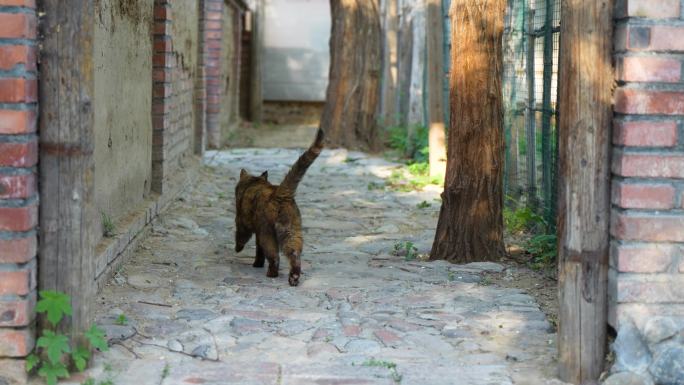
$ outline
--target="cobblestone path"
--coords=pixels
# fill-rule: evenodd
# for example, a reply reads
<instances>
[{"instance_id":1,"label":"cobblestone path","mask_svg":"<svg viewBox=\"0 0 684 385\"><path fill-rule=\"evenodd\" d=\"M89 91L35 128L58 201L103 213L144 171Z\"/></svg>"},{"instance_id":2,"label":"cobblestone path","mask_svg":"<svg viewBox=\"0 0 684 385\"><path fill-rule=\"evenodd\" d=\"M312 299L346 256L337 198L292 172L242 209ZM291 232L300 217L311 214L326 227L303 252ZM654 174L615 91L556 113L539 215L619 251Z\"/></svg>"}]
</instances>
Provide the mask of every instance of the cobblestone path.
<instances>
[{"instance_id":1,"label":"cobblestone path","mask_svg":"<svg viewBox=\"0 0 684 385\"><path fill-rule=\"evenodd\" d=\"M481 278L484 271L502 271L506 266L489 262L454 266L445 262L426 262L393 255L395 244L411 240L422 254L430 248L439 208L439 190L404 193L372 189L397 166L384 160L345 150L326 150L314 164L300 186L297 197L304 223L303 279L298 288L287 286L287 259L281 260L281 277L267 279L264 269L253 268L254 241L240 254L234 253L234 186L241 167L253 173L269 170L269 179L278 183L301 151L281 149L238 149L207 154L199 180L157 221L150 235L98 297L97 323L107 331L112 349L96 356L95 365L77 381L92 377L99 383L111 379L113 384L128 385L234 384L245 385L270 384L293 385L370 384L447 385L561 384L555 378L555 335L533 298L519 290L496 287ZM116 321L125 314L126 326ZM417 207L424 200L430 207Z\"/></svg>"}]
</instances>

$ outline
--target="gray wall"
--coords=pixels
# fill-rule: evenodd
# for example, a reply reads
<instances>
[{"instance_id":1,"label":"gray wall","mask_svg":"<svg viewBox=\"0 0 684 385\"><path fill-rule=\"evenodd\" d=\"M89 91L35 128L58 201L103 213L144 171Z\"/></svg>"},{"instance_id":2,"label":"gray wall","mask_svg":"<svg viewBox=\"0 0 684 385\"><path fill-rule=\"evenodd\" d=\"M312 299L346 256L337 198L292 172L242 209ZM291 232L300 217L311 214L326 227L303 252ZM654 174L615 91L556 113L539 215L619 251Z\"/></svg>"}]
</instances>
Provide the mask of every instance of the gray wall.
<instances>
[{"instance_id":1,"label":"gray wall","mask_svg":"<svg viewBox=\"0 0 684 385\"><path fill-rule=\"evenodd\" d=\"M331 25L329 0L266 0L264 29L263 88L264 100L279 101L324 101L328 81L329 63L329 41Z\"/></svg>"},{"instance_id":2,"label":"gray wall","mask_svg":"<svg viewBox=\"0 0 684 385\"><path fill-rule=\"evenodd\" d=\"M95 201L97 210L115 218L120 217L143 201L150 190L151 175L152 125L151 121L152 75L152 46L151 35L153 0L139 0L130 7L124 7L119 0L102 0L97 2L94 48L94 98L93 103L95 114Z\"/></svg>"}]
</instances>

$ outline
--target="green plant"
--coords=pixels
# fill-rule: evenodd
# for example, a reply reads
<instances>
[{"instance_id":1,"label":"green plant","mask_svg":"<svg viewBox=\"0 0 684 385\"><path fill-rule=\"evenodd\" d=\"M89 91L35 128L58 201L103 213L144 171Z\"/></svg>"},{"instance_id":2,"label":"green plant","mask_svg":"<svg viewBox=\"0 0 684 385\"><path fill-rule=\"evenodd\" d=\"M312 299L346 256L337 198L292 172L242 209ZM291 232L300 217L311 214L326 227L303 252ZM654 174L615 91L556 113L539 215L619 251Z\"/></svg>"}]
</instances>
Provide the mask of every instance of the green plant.
<instances>
[{"instance_id":1,"label":"green plant","mask_svg":"<svg viewBox=\"0 0 684 385\"><path fill-rule=\"evenodd\" d=\"M431 204L425 200L417 204L417 208L422 209L431 207Z\"/></svg>"},{"instance_id":2,"label":"green plant","mask_svg":"<svg viewBox=\"0 0 684 385\"><path fill-rule=\"evenodd\" d=\"M380 367L388 369L390 371L390 375L392 379L395 383L399 383L402 379L402 375L397 372L397 367L396 363L382 360L376 360L374 357L362 363L362 366L373 367Z\"/></svg>"},{"instance_id":3,"label":"green plant","mask_svg":"<svg viewBox=\"0 0 684 385\"><path fill-rule=\"evenodd\" d=\"M380 183L374 182L369 182L367 186L367 188L369 191L376 190L380 190L384 189L385 185Z\"/></svg>"},{"instance_id":4,"label":"green plant","mask_svg":"<svg viewBox=\"0 0 684 385\"><path fill-rule=\"evenodd\" d=\"M105 212L101 212L102 222L102 227L103 235L106 237L113 237L115 234L115 226L111 218Z\"/></svg>"},{"instance_id":5,"label":"green plant","mask_svg":"<svg viewBox=\"0 0 684 385\"><path fill-rule=\"evenodd\" d=\"M218 198L222 200L226 199L226 197L227 197L225 193L221 192L219 193L218 194Z\"/></svg>"},{"instance_id":6,"label":"green plant","mask_svg":"<svg viewBox=\"0 0 684 385\"><path fill-rule=\"evenodd\" d=\"M53 385L57 383L58 378L65 378L69 376L67 367L70 362L80 371L84 370L91 355L87 346L78 346L72 347L67 336L58 332L57 327L64 317L72 314L71 300L69 296L61 292L45 290L39 292L39 299L36 305L36 312L43 315L47 320L51 328L46 327L36 342L36 351L26 358L26 370L30 372L36 369L39 376L44 377L48 385ZM94 325L83 335L91 347L106 351L108 348L104 333Z\"/></svg>"},{"instance_id":7,"label":"green plant","mask_svg":"<svg viewBox=\"0 0 684 385\"><path fill-rule=\"evenodd\" d=\"M523 246L528 253L532 255L532 266L536 268L541 268L547 266L555 261L557 254L557 238L556 234L540 234L534 236L525 242Z\"/></svg>"},{"instance_id":8,"label":"green plant","mask_svg":"<svg viewBox=\"0 0 684 385\"><path fill-rule=\"evenodd\" d=\"M548 227L543 217L536 213L530 207L523 207L513 210L509 208L505 207L503 211L504 223L507 230L512 233L520 233L526 231L534 231L536 232L544 230Z\"/></svg>"},{"instance_id":9,"label":"green plant","mask_svg":"<svg viewBox=\"0 0 684 385\"><path fill-rule=\"evenodd\" d=\"M386 181L386 186L393 190L398 191L406 192L423 189L426 186L431 184L438 185L442 183L442 177L432 177L426 174L424 175L418 175L411 173L409 168L407 176L406 169L400 169L398 170L394 170L390 176ZM419 168L414 168L415 172Z\"/></svg>"},{"instance_id":10,"label":"green plant","mask_svg":"<svg viewBox=\"0 0 684 385\"><path fill-rule=\"evenodd\" d=\"M406 261L415 260L418 256L417 251L418 251L413 242L409 241L405 241L403 242L399 242L394 245L394 255L401 255L403 254Z\"/></svg>"},{"instance_id":11,"label":"green plant","mask_svg":"<svg viewBox=\"0 0 684 385\"><path fill-rule=\"evenodd\" d=\"M414 134L413 137L409 138L408 133L408 127L404 126L394 126L387 128L388 138L387 145L391 148L396 150L403 155L407 155L407 158L419 162L425 162L428 158L428 130L425 126L419 125L415 125L412 130ZM409 148L413 149L411 154L406 154Z\"/></svg>"},{"instance_id":12,"label":"green plant","mask_svg":"<svg viewBox=\"0 0 684 385\"><path fill-rule=\"evenodd\" d=\"M120 314L115 321L115 324L123 326L127 325L128 321L126 316L124 315L126 314Z\"/></svg>"}]
</instances>

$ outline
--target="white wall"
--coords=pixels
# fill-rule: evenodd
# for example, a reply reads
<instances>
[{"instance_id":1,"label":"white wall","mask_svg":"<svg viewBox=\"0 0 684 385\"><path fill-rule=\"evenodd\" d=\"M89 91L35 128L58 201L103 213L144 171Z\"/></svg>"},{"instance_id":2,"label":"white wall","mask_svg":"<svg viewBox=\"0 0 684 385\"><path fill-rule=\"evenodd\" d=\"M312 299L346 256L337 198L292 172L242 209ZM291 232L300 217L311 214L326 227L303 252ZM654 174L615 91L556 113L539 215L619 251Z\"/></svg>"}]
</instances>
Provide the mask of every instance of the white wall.
<instances>
[{"instance_id":1,"label":"white wall","mask_svg":"<svg viewBox=\"0 0 684 385\"><path fill-rule=\"evenodd\" d=\"M263 69L263 90L264 100L271 101L324 101L328 81L329 63L329 41L331 24L329 0L265 0Z\"/></svg>"}]
</instances>

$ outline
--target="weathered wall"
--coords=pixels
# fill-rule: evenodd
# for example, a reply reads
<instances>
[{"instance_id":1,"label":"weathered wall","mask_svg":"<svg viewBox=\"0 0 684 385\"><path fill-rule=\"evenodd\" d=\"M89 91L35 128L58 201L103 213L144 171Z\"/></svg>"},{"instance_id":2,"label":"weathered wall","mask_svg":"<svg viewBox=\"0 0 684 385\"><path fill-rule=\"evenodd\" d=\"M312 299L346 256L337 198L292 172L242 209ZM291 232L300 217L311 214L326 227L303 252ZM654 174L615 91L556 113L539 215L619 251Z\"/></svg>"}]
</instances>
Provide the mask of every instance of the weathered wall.
<instances>
[{"instance_id":1,"label":"weathered wall","mask_svg":"<svg viewBox=\"0 0 684 385\"><path fill-rule=\"evenodd\" d=\"M629 371L634 375L651 376L656 384L684 384L684 344L682 338L684 327L684 105L684 80L683 75L684 29L682 25L684 1L676 0L651 1L617 0L615 38L615 58L618 86L615 93L613 144L613 178L611 226L612 242L609 283L609 321L618 329L618 336L613 348L617 356L613 371ZM616 377L614 384L630 382L624 377Z\"/></svg>"},{"instance_id":2,"label":"weathered wall","mask_svg":"<svg viewBox=\"0 0 684 385\"><path fill-rule=\"evenodd\" d=\"M223 32L221 52L222 59L221 64L221 86L223 99L221 100L219 116L222 144L226 143L235 129L238 118L238 81L237 74L238 54L239 44L237 44L236 37L239 36L239 32L236 28L236 16L239 12L234 9L230 6L223 6Z\"/></svg>"},{"instance_id":3,"label":"weathered wall","mask_svg":"<svg viewBox=\"0 0 684 385\"><path fill-rule=\"evenodd\" d=\"M95 94L93 102L95 131L95 198L97 210L113 218L121 217L142 202L150 190L151 178L152 125L150 116L152 92L152 54L151 27L153 0L101 0L97 2L94 52Z\"/></svg>"},{"instance_id":4,"label":"weathered wall","mask_svg":"<svg viewBox=\"0 0 684 385\"><path fill-rule=\"evenodd\" d=\"M31 326L34 318L33 308L36 298L36 258L38 206L35 166L38 160L38 152L36 132L37 91L36 70L36 51L37 21L34 1L14 2L0 1L0 384L20 384L26 381L23 358L34 348L34 337Z\"/></svg>"}]
</instances>

